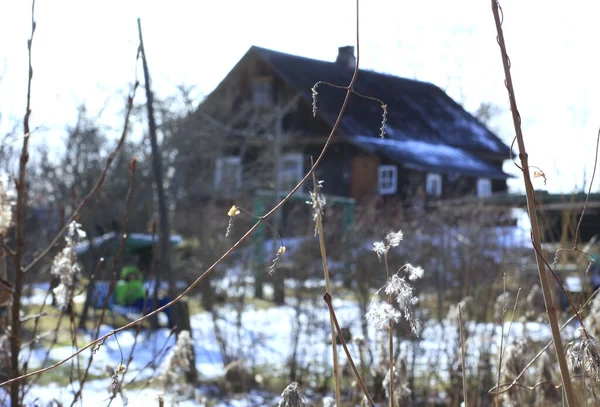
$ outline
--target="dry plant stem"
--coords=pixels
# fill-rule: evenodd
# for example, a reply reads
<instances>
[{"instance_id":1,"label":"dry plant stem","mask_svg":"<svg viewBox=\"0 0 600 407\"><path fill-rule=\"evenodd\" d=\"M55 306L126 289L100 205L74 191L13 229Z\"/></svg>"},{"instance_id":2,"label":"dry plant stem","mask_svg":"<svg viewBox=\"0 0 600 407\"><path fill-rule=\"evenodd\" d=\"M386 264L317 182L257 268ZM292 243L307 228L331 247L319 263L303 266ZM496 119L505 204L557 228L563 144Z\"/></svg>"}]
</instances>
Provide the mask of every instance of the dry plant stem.
<instances>
[{"instance_id":1,"label":"dry plant stem","mask_svg":"<svg viewBox=\"0 0 600 407\"><path fill-rule=\"evenodd\" d=\"M557 389L563 388L562 384L554 385L551 382L547 381L541 381L532 386L529 386L518 383L514 383L513 387L517 387L532 391L539 387L543 385L549 385L554 387ZM585 379L586 377L592 380L595 380L589 375L577 374L578 375L573 375L572 374L571 379L582 378L585 384ZM508 390L504 390L500 393L506 392ZM593 387L590 388L593 390Z\"/></svg>"},{"instance_id":2,"label":"dry plant stem","mask_svg":"<svg viewBox=\"0 0 600 407\"><path fill-rule=\"evenodd\" d=\"M63 236L70 224L77 216L82 209L86 206L88 202L100 189L104 183L106 176L111 165L124 143L126 136L129 131L130 117L133 110L133 102L139 83L136 79L131 92L127 99L125 119L122 133L116 146L110 154L101 173L99 178L90 191L81 201L77 207L73 211L64 225L51 242L39 255L26 266L22 269L26 273L34 267L49 254Z\"/></svg>"},{"instance_id":3,"label":"dry plant stem","mask_svg":"<svg viewBox=\"0 0 600 407\"><path fill-rule=\"evenodd\" d=\"M464 407L468 407L467 381L466 369L465 354L465 347L463 330L462 311L459 303L458 307L459 313L459 326L460 334L461 356L462 375L463 389L463 393Z\"/></svg>"},{"instance_id":4,"label":"dry plant stem","mask_svg":"<svg viewBox=\"0 0 600 407\"><path fill-rule=\"evenodd\" d=\"M501 327L501 333L499 351L498 358L497 381L498 386L500 382L501 372L503 354L504 326L504 318L506 310L506 275L504 272L503 277L503 306L500 323ZM499 396L496 396L495 401L495 406L498 407L499 405Z\"/></svg>"},{"instance_id":5,"label":"dry plant stem","mask_svg":"<svg viewBox=\"0 0 600 407\"><path fill-rule=\"evenodd\" d=\"M130 163L129 167L130 173L130 178L129 187L126 199L126 207L123 221L122 236L126 233L127 227L128 215L130 210L135 178L136 162L134 158ZM93 360L94 353L91 353L89 357L87 365L84 371L83 377L80 378L79 388L75 395L71 404L71 407L73 407L81 395L85 383L86 383ZM137 337L139 332L139 328L135 333L134 343L131 350L130 359L137 342ZM121 241L121 245L119 248L119 253L124 249L124 241L122 237ZM99 322L97 333L99 331L103 318ZM111 398L111 401L114 397L114 394ZM126 366L128 367L130 360ZM106 308L104 306L103 312ZM98 263L99 266L101 263Z\"/></svg>"},{"instance_id":6,"label":"dry plant stem","mask_svg":"<svg viewBox=\"0 0 600 407\"><path fill-rule=\"evenodd\" d=\"M585 337L589 339L589 335L585 329L585 325L576 307L572 301L564 286L558 277L549 263L544 259L542 255L534 245L534 249L544 264L548 269L558 284L561 290L565 296L571 308L575 312L575 316L578 320L583 330Z\"/></svg>"},{"instance_id":7,"label":"dry plant stem","mask_svg":"<svg viewBox=\"0 0 600 407\"><path fill-rule=\"evenodd\" d=\"M513 323L519 299L521 290L521 288L519 288L516 296L515 301L512 312L510 322L509 320L509 325L506 336L506 342L504 346L503 352L503 354L506 349L506 347L508 344L508 338L509 338Z\"/></svg>"},{"instance_id":8,"label":"dry plant stem","mask_svg":"<svg viewBox=\"0 0 600 407\"><path fill-rule=\"evenodd\" d=\"M578 251L579 230L588 204L596 172L597 166L598 158L600 143L600 128L597 135L595 154L594 165L592 174L585 202L576 229L574 237L575 237L575 241L573 249L574 251Z\"/></svg>"},{"instance_id":9,"label":"dry plant stem","mask_svg":"<svg viewBox=\"0 0 600 407\"><path fill-rule=\"evenodd\" d=\"M317 206L316 211L316 225L319 239L319 243L325 282L327 292L332 293L331 288L326 251L325 247L324 234L322 220L322 208L318 197L315 197L315 201ZM330 314L330 322L332 346L333 364L333 369L335 388L336 406L342 407L340 376L337 346L336 332L334 324L333 318ZM321 192L316 180L314 172L312 174L314 194L320 194Z\"/></svg>"},{"instance_id":10,"label":"dry plant stem","mask_svg":"<svg viewBox=\"0 0 600 407\"><path fill-rule=\"evenodd\" d=\"M332 304L332 296L327 292L322 296L327 305L330 313L331 318L333 321L339 337L340 337L340 342L346 354L354 374L361 388L371 407L375 407L374 403L354 363L350 353L348 349L344 339Z\"/></svg>"},{"instance_id":11,"label":"dry plant stem","mask_svg":"<svg viewBox=\"0 0 600 407\"><path fill-rule=\"evenodd\" d=\"M393 335L393 322L391 319L389 322L389 349L388 354L389 352L390 391L390 399L389 401L390 407L395 407L394 394L394 358ZM389 282L390 278L389 268L387 256L387 250L384 254L384 261L386 273L386 281ZM388 296L388 302L391 306L393 303L393 299L391 293Z\"/></svg>"},{"instance_id":12,"label":"dry plant stem","mask_svg":"<svg viewBox=\"0 0 600 407\"><path fill-rule=\"evenodd\" d=\"M359 31L359 0L356 0L356 7L357 47L356 64L355 69L350 83L346 89L347 91L342 106L331 131L321 151L314 164L298 184L279 203L263 216L233 245L180 294L170 302L138 319L116 329L89 343L68 357L52 365L6 381L0 384L2 386L36 375L49 371L67 362L81 353L99 343L103 342L108 338L114 334L132 327L161 312L167 308L178 302L189 293L236 249L247 240L250 235L255 232L258 227L267 220L288 201L311 176L323 158L332 141L334 136L338 129L343 115L345 111L357 77L359 69L360 54ZM131 112L128 108L127 118ZM125 121L127 126L128 120Z\"/></svg>"},{"instance_id":13,"label":"dry plant stem","mask_svg":"<svg viewBox=\"0 0 600 407\"><path fill-rule=\"evenodd\" d=\"M527 387L517 383L523 376L526 372L537 360L552 344L553 342L552 340L544 346L532 359L523 369L516 377L511 383L499 384L489 390L489 394L501 394L508 391L513 387L518 386L523 387ZM595 297L600 291L599 287L582 305L579 310L580 312L588 306L589 304ZM564 330L566 326L575 319L577 318L577 315L573 315L561 326L560 331ZM504 390L498 390L503 386Z\"/></svg>"},{"instance_id":14,"label":"dry plant stem","mask_svg":"<svg viewBox=\"0 0 600 407\"><path fill-rule=\"evenodd\" d=\"M23 121L23 141L19 165L18 181L16 183L17 196L15 229L16 245L13 258L15 276L11 318L11 338L10 342L11 352L11 377L15 378L19 376L19 356L21 345L21 323L20 319L21 303L21 295L23 290L24 274L21 268L24 255L24 213L26 202L26 169L29 156L28 146L30 134L30 127L29 122L31 111L31 86L33 74L32 61L32 44L36 27L34 16L35 10L35 0L33 0L31 11L31 34L27 43L28 53L28 77L25 115ZM10 387L11 407L20 407L19 392L20 385L18 382L13 382Z\"/></svg>"},{"instance_id":15,"label":"dry plant stem","mask_svg":"<svg viewBox=\"0 0 600 407\"><path fill-rule=\"evenodd\" d=\"M545 304L554 343L567 403L568 407L577 407L562 341L556 315L556 310L552 301L552 296L547 274L541 254L541 240L535 205L535 196L529 172L528 159L522 132L510 70L510 64L507 53L501 23L498 4L497 0L491 1L498 37L498 42L500 47L506 82L517 141L525 186L528 212L531 223L533 244L536 254L536 262Z\"/></svg>"}]
</instances>

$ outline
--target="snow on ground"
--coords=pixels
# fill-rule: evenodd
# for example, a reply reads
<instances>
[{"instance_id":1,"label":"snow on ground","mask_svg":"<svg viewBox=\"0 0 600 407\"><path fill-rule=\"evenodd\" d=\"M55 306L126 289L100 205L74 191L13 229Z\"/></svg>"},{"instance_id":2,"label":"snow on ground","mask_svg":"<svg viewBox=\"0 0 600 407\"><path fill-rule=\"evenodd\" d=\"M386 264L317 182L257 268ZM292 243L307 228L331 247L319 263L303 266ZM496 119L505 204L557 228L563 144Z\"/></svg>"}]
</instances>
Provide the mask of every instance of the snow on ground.
<instances>
[{"instance_id":1,"label":"snow on ground","mask_svg":"<svg viewBox=\"0 0 600 407\"><path fill-rule=\"evenodd\" d=\"M312 371L331 372L331 358L329 316L325 303L306 301L297 308L287 306L258 309L248 304L240 316L232 305L223 306L218 312L217 325L231 356L244 359L246 366L256 366L271 374L287 374L286 366L294 347L294 331L300 326L297 354L302 367L310 364ZM123 359L127 359L135 343L134 357L125 378L131 379L138 374L137 382L156 377L164 357L176 342L169 330L161 329L155 332L141 330L136 343L135 330L127 330L109 338L94 355L90 373L97 379L86 382L83 392L83 406L105 406L111 383L110 374ZM433 363L444 378L449 362L446 350L458 348L458 334L455 322L446 322L443 326L432 321L427 321L419 339L415 367L417 371L426 372ZM195 345L196 366L201 379L221 378L225 372L221 350L215 332L212 315L204 312L192 316L191 323ZM495 354L502 329L492 324L467 323L465 329L472 334L467 342L468 365L476 367L479 350L483 348ZM334 307L341 326L348 327L354 336L361 335L362 316L357 303L334 298ZM53 400L71 401L73 388L50 385L33 387L26 405L33 405L35 399L41 407ZM522 337L525 332L535 341L545 341L551 336L546 324L514 322L510 331L510 338ZM155 403L160 389L155 385L142 391L130 390L125 393L133 406ZM240 400L219 404L218 407L272 405L273 395L253 394ZM45 349L35 349L31 352L23 351L23 358L28 360L30 370L41 367L46 355ZM55 362L70 356L74 350L71 346L59 346L50 351L49 362ZM416 338L401 341L401 350L411 361ZM376 360L378 334L372 327L369 331L369 350ZM80 354L80 361L85 367L91 354L91 349ZM88 333L78 336L79 345L92 340ZM183 407L203 405L187 400L178 404ZM111 332L112 326L102 325L100 335ZM339 346L340 363L344 365L347 358ZM350 353L358 355L357 345L349 343ZM35 292L29 303L37 303L41 295ZM117 398L112 406L124 405L123 400ZM510 325L507 321L503 331L506 337ZM236 321L241 321L241 327L237 326ZM567 333L572 336L573 328Z\"/></svg>"}]
</instances>

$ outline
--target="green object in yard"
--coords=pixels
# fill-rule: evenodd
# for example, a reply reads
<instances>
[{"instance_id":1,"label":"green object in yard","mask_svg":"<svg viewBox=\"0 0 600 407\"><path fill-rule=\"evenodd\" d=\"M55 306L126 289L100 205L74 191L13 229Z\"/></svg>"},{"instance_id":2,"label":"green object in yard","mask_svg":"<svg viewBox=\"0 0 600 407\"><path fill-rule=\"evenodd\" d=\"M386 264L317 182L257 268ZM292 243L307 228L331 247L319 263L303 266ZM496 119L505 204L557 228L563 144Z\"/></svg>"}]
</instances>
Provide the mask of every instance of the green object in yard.
<instances>
[{"instance_id":1,"label":"green object in yard","mask_svg":"<svg viewBox=\"0 0 600 407\"><path fill-rule=\"evenodd\" d=\"M142 278L142 273L135 267L131 266L127 266L122 269L121 279L116 283L114 294L114 300L115 304L125 306L130 306L137 300L146 296L146 292ZM130 275L135 275L134 279L129 278Z\"/></svg>"}]
</instances>

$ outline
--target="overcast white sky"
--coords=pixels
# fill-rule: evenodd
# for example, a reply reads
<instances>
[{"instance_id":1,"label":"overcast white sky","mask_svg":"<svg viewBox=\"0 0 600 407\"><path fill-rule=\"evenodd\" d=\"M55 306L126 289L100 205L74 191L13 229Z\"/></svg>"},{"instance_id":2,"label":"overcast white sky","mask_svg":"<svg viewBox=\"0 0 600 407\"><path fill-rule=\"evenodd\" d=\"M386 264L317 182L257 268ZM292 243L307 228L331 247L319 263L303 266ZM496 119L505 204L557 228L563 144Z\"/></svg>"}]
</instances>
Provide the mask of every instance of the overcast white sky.
<instances>
[{"instance_id":1,"label":"overcast white sky","mask_svg":"<svg viewBox=\"0 0 600 407\"><path fill-rule=\"evenodd\" d=\"M38 2L36 9L37 30L34 42L33 126L43 128L35 134L35 142L55 145L65 134L64 128L76 119L75 107L84 101L93 113L108 103L109 108L102 118L108 126L119 128L122 119L112 113L123 108L122 96L133 79L137 44L136 18L141 16L151 72L157 93L161 96L175 93L178 84L196 85L199 96L209 93L252 44L317 59L335 60L338 46L355 44L355 8L352 0L162 1L100 1L56 0ZM515 87L531 163L540 167L549 175L547 189L558 193L582 189L587 167L587 182L591 174L597 128L600 124L600 60L598 56L600 28L596 21L600 11L600 2L592 0L564 3L535 0L501 2L505 12L504 26L508 49L512 62ZM361 7L361 67L431 82L441 87L472 112L483 102L492 102L502 110L491 126L508 144L513 134L490 2L486 0L434 1L363 0ZM4 132L23 115L27 68L26 42L30 28L30 6L27 1L1 0L0 9L0 72L5 73L0 88L0 129ZM513 191L521 190L521 180L510 182ZM516 174L511 165L506 163L505 169Z\"/></svg>"}]
</instances>

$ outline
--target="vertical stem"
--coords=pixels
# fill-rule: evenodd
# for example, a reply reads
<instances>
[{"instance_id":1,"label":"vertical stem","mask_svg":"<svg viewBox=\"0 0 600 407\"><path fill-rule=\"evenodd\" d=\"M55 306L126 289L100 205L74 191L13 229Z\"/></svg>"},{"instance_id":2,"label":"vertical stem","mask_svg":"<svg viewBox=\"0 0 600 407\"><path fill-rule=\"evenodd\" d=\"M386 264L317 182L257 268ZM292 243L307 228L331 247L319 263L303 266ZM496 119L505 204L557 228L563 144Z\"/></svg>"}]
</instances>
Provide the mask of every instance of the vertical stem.
<instances>
[{"instance_id":1,"label":"vertical stem","mask_svg":"<svg viewBox=\"0 0 600 407\"><path fill-rule=\"evenodd\" d=\"M324 236L322 221L322 209L320 205L318 197L314 197L315 201L317 202L316 215L316 223L319 240L319 244L326 287L326 291L330 294L332 294L325 247ZM333 368L335 387L336 407L342 407L340 377L337 348L337 339L335 326L333 317L330 313L330 322L332 342ZM320 189L317 183L314 171L312 175L313 181L314 194L321 194Z\"/></svg>"},{"instance_id":2,"label":"vertical stem","mask_svg":"<svg viewBox=\"0 0 600 407\"><path fill-rule=\"evenodd\" d=\"M16 183L17 196L15 229L16 245L15 253L13 257L14 265L14 291L12 304L10 345L11 349L11 376L15 378L19 376L19 356L21 344L21 323L20 319L21 301L24 279L24 272L22 266L25 245L23 228L24 224L24 213L26 202L26 168L29 156L28 145L30 134L29 120L31 112L31 84L33 75L32 60L32 43L36 25L34 18L35 0L33 0L31 10L31 35L27 43L28 51L28 78L26 104L26 110L23 121L23 142L19 165L18 179ZM11 407L20 407L20 382L15 381L11 383L10 390Z\"/></svg>"},{"instance_id":3,"label":"vertical stem","mask_svg":"<svg viewBox=\"0 0 600 407\"><path fill-rule=\"evenodd\" d=\"M460 334L461 354L462 375L463 387L463 393L464 407L468 407L467 381L466 363L465 356L465 347L463 330L462 311L459 303L458 307L459 313L459 324Z\"/></svg>"},{"instance_id":4,"label":"vertical stem","mask_svg":"<svg viewBox=\"0 0 600 407\"><path fill-rule=\"evenodd\" d=\"M500 385L501 371L503 355L504 343L503 345L504 335L504 320L506 308L506 275L504 272L503 277L503 307L500 318L501 331L500 344L498 354L497 382L498 388ZM495 406L498 407L499 405L500 394L497 392L495 400Z\"/></svg>"},{"instance_id":5,"label":"vertical stem","mask_svg":"<svg viewBox=\"0 0 600 407\"><path fill-rule=\"evenodd\" d=\"M390 368L389 372L390 376L390 391L389 389L390 398L389 403L390 407L395 407L394 392L394 359L393 336L393 322L391 319L389 322L389 362ZM387 250L384 254L384 260L386 272L386 281L389 282L390 280L390 276L388 263L387 256ZM391 306L393 301L391 294L388 297L388 302Z\"/></svg>"},{"instance_id":6,"label":"vertical stem","mask_svg":"<svg viewBox=\"0 0 600 407\"><path fill-rule=\"evenodd\" d=\"M374 403L362 378L357 370L352 357L348 349L344 339L335 314L332 303L332 298L330 294L326 292L323 297L328 307L331 318L338 333L340 340L342 346L347 356L349 364L354 373L358 383L362 390L364 395L371 406L374 407Z\"/></svg>"},{"instance_id":7,"label":"vertical stem","mask_svg":"<svg viewBox=\"0 0 600 407\"><path fill-rule=\"evenodd\" d=\"M535 196L528 165L528 159L521 127L521 122L516 102L510 69L510 63L508 57L500 18L498 0L491 0L492 6L505 75L506 82L519 152L527 200L527 208L531 223L532 242L536 253L536 260L539 277L556 353L559 364L563 387L568 407L573 407L577 405L575 399L572 385L556 315L556 310L553 303L551 290L541 251L541 239L536 210Z\"/></svg>"}]
</instances>

